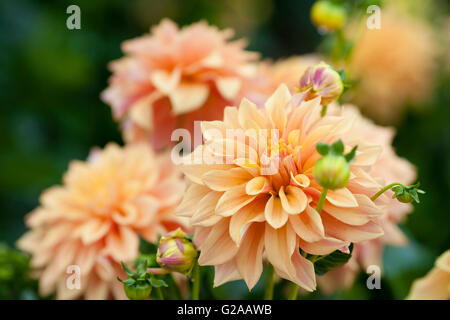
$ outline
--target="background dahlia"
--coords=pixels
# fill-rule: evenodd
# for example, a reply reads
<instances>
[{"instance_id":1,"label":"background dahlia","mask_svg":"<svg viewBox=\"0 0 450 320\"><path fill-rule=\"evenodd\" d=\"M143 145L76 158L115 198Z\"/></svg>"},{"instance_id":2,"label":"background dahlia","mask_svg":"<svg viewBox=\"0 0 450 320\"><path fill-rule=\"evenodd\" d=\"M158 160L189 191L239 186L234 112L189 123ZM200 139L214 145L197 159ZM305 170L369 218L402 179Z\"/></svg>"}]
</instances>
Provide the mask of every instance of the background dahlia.
<instances>
[{"instance_id":1,"label":"background dahlia","mask_svg":"<svg viewBox=\"0 0 450 320\"><path fill-rule=\"evenodd\" d=\"M287 279L310 291L315 290L316 282L313 264L301 255L300 251L316 255L325 255L354 243L377 238L383 234L379 219L387 197L379 197L375 203L368 198L382 187L371 174L371 169L377 161L383 146L366 141L353 130L353 124L358 118L345 114L320 116L320 97L303 103L298 101L298 95L293 97L283 83L266 102L263 109L258 109L255 104L243 98L239 108L229 107L225 109L223 121L202 122L202 129L206 144L197 147L191 155L185 157L182 170L191 183L177 211L180 215L190 217L190 222L195 228L195 240L201 253L199 259L200 265L215 265L215 286L228 281L243 278L250 289L256 284L262 272L264 255L280 277ZM315 209L322 189L313 178L312 171L317 160L321 157L315 149L318 142L332 143L341 138L348 150L358 144L356 159L351 165L351 178L347 187L328 192L323 210L320 215ZM230 137L230 133L236 134L237 138ZM266 130L275 130L269 135Z\"/></svg>"},{"instance_id":2,"label":"background dahlia","mask_svg":"<svg viewBox=\"0 0 450 320\"><path fill-rule=\"evenodd\" d=\"M360 26L361 32L357 37L349 64L352 76L358 79L357 88L353 101L360 107L372 118L383 124L397 123L403 114L403 107L409 103L417 104L425 99L429 95L433 85L434 75L437 65L437 56L438 50L432 30L429 25L420 19L413 17L403 12L389 7L381 11L382 21L382 28L370 30L366 28L365 22Z\"/></svg>"},{"instance_id":3,"label":"background dahlia","mask_svg":"<svg viewBox=\"0 0 450 320\"><path fill-rule=\"evenodd\" d=\"M87 162L72 161L63 179L63 186L52 187L44 192L40 199L41 205L27 216L26 223L31 230L19 239L18 247L32 255L31 266L38 270L40 293L44 297L55 292L58 299L70 299L79 298L92 299L125 298L122 284L116 280L117 275L124 277L120 264L137 258L139 251L139 235L149 241L156 241L159 234L181 227L181 219L173 215L174 208L178 203L184 188L184 184L166 156L155 156L148 145L139 144L120 147L115 144L108 144L104 150L93 151ZM81 276L81 289L69 290L66 286L67 268L71 265L80 266Z\"/></svg>"},{"instance_id":4,"label":"background dahlia","mask_svg":"<svg viewBox=\"0 0 450 320\"><path fill-rule=\"evenodd\" d=\"M122 48L126 56L111 63L110 68L113 74L109 81L110 85L102 94L102 99L112 107L114 117L123 122L124 138L128 141L150 141L157 150L170 144L171 134L175 128L186 128L192 132L195 120L213 120L222 118L224 106L234 103L242 87L242 83L251 73L252 68L249 63L257 58L257 54L244 51L245 41L229 41L233 34L232 29L220 30L202 21L179 29L175 23L165 18L159 25L153 27L150 34L123 43Z\"/></svg>"}]
</instances>

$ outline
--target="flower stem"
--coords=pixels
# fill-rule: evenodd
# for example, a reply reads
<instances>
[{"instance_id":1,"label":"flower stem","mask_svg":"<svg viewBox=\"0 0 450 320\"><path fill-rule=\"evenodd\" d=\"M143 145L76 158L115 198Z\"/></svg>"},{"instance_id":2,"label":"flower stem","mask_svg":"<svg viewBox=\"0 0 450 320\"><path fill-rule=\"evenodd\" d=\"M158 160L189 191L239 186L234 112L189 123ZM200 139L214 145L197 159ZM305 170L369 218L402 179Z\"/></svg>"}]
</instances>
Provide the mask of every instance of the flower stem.
<instances>
[{"instance_id":1,"label":"flower stem","mask_svg":"<svg viewBox=\"0 0 450 320\"><path fill-rule=\"evenodd\" d=\"M376 200L379 196L388 190L395 186L400 185L398 186L403 186L403 184L396 182L395 182L386 186L379 191L374 195L371 198L372 201Z\"/></svg>"},{"instance_id":2,"label":"flower stem","mask_svg":"<svg viewBox=\"0 0 450 320\"><path fill-rule=\"evenodd\" d=\"M161 288L159 287L157 288L156 289L157 296L159 300L164 300L164 296Z\"/></svg>"},{"instance_id":3,"label":"flower stem","mask_svg":"<svg viewBox=\"0 0 450 320\"><path fill-rule=\"evenodd\" d=\"M200 280L200 270L198 262L196 262L193 271L193 277L192 296L192 300L199 300L199 296Z\"/></svg>"},{"instance_id":4,"label":"flower stem","mask_svg":"<svg viewBox=\"0 0 450 320\"><path fill-rule=\"evenodd\" d=\"M321 117L324 117L326 115L327 111L327 106L329 105L323 105L321 111Z\"/></svg>"},{"instance_id":5,"label":"flower stem","mask_svg":"<svg viewBox=\"0 0 450 320\"><path fill-rule=\"evenodd\" d=\"M274 283L274 279L275 275L273 266L270 264L269 263L267 270L267 282L264 295L264 300L272 300L273 298Z\"/></svg>"},{"instance_id":6,"label":"flower stem","mask_svg":"<svg viewBox=\"0 0 450 320\"><path fill-rule=\"evenodd\" d=\"M316 209L319 214L321 213L324 202L327 194L328 190L327 188L323 188L317 205Z\"/></svg>"},{"instance_id":7,"label":"flower stem","mask_svg":"<svg viewBox=\"0 0 450 320\"><path fill-rule=\"evenodd\" d=\"M297 284L291 281L288 296L288 300L297 300L298 290L299 288Z\"/></svg>"}]
</instances>

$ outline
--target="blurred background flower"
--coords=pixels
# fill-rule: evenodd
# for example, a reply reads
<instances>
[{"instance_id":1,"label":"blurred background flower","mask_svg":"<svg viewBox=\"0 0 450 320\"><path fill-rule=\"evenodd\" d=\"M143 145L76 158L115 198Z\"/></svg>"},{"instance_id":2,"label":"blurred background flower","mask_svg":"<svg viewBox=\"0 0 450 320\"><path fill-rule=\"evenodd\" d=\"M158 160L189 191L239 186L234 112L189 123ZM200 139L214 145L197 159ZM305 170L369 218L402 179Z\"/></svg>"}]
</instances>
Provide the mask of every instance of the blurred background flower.
<instances>
[{"instance_id":1,"label":"blurred background flower","mask_svg":"<svg viewBox=\"0 0 450 320\"><path fill-rule=\"evenodd\" d=\"M202 21L180 29L172 20L164 19L160 24L152 28L151 34L123 42L122 48L126 56L111 63L110 68L113 74L109 81L110 85L102 94L102 99L112 107L114 117L123 122L124 137L127 142L144 141L150 142L157 151L171 144L171 134L177 128L186 128L193 134L194 121L220 119L223 115L223 110L226 105L233 104L242 88L244 82L252 76L250 63L258 57L257 53L244 51L245 40L229 41L234 34L232 29L220 30Z\"/></svg>"},{"instance_id":2,"label":"blurred background flower","mask_svg":"<svg viewBox=\"0 0 450 320\"><path fill-rule=\"evenodd\" d=\"M233 0L218 1L200 0L118 0L76 1L81 9L81 30L67 30L66 25L66 8L74 2L66 0L56 2L25 0L0 1L0 66L2 70L0 77L0 122L2 129L0 163L0 240L12 246L26 229L23 221L24 215L38 205L39 194L45 189L61 182L61 177L71 159L85 159L93 145L104 145L109 141L123 142L118 126L112 118L110 107L100 102L99 93L106 88L110 73L106 66L109 62L122 57L121 43L143 34L166 17L183 26L203 20L222 29L233 27L237 38L246 37L249 42L248 50L261 52L264 60L269 59L273 61L314 52L324 38L310 22L310 9L315 1ZM421 16L420 21L431 28L433 36L444 40L439 42L447 54L446 64L438 63L431 90L421 102L413 101L417 108L401 107L403 120L397 123L397 133L393 141L397 155L406 158L418 168L418 178L427 194L400 228L410 240L406 247L386 246L383 255L384 270L381 290L368 290L365 286L366 275L359 273L351 289L335 293L331 298L405 298L413 280L423 276L431 269L436 258L449 247L450 236L448 195L450 191L450 132L448 124L450 109L449 27L443 28L440 16L449 19L449 8L446 1L413 1L427 5L414 6L407 0L395 10ZM234 282L212 290L203 288L210 298L250 298L244 282ZM257 284L251 297L262 297L261 285ZM321 293L317 292L305 298L322 298ZM385 118L386 123L395 123L397 118ZM291 84L296 85L299 78L294 76ZM364 10L360 13L363 19L368 16ZM279 296L280 287L276 287L275 297Z\"/></svg>"},{"instance_id":3,"label":"blurred background flower","mask_svg":"<svg viewBox=\"0 0 450 320\"><path fill-rule=\"evenodd\" d=\"M116 280L117 275L124 276L120 262L130 262L139 256L139 235L148 241L156 241L159 235L183 225L180 218L174 216L174 209L180 199L185 186L178 171L173 170L171 160L163 156L154 157L149 145L137 144L121 148L115 144L108 144L104 150L93 150L87 162L73 161L63 179L63 186L56 186L44 191L40 199L40 206L27 216L26 223L30 230L18 240L18 247L31 255L31 266L36 269L36 274L39 278L40 294L45 297L56 292L56 299L71 299L78 298L93 299L124 298L122 284ZM80 268L81 289L72 291L66 284L69 275L66 268L73 264Z\"/></svg>"}]
</instances>

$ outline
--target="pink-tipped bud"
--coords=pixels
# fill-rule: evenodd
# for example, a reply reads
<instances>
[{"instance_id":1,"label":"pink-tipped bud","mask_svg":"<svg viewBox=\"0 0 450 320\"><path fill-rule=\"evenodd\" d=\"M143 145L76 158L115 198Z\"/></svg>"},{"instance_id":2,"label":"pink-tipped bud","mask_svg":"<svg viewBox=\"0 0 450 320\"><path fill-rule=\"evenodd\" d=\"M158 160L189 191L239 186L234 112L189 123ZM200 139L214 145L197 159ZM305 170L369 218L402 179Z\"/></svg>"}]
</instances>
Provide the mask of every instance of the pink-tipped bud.
<instances>
[{"instance_id":1,"label":"pink-tipped bud","mask_svg":"<svg viewBox=\"0 0 450 320\"><path fill-rule=\"evenodd\" d=\"M337 72L329 65L324 62L319 62L321 63L308 67L308 68L300 79L300 86L297 90L306 94L305 100L310 100L318 96L321 96L321 105L327 105L333 101L338 99L342 93L344 88L342 80L338 72Z\"/></svg>"},{"instance_id":2,"label":"pink-tipped bud","mask_svg":"<svg viewBox=\"0 0 450 320\"><path fill-rule=\"evenodd\" d=\"M157 261L160 266L165 269L182 273L187 275L190 274L195 263L198 254L192 242L180 228L179 228L165 236L161 237L160 240L157 253Z\"/></svg>"}]
</instances>

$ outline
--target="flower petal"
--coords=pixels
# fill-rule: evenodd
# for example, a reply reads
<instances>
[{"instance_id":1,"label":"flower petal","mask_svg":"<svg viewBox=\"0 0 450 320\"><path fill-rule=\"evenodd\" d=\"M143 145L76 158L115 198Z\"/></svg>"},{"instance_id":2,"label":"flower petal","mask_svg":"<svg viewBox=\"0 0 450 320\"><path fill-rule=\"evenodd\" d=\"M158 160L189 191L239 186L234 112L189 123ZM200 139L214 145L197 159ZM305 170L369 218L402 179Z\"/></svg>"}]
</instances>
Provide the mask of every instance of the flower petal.
<instances>
[{"instance_id":1,"label":"flower petal","mask_svg":"<svg viewBox=\"0 0 450 320\"><path fill-rule=\"evenodd\" d=\"M340 188L342 189L332 190L328 190L328 192L326 196L326 200L327 200L334 205L340 207L350 208L353 207L358 207L358 203L356 199L352 193L346 188Z\"/></svg>"},{"instance_id":2,"label":"flower petal","mask_svg":"<svg viewBox=\"0 0 450 320\"><path fill-rule=\"evenodd\" d=\"M216 265L223 264L227 262L233 258L238 250L238 248L230 237L228 232L229 228L229 218L227 219L223 219L214 225L207 238L199 248L201 252L200 251L200 256L198 261L200 265Z\"/></svg>"},{"instance_id":3,"label":"flower petal","mask_svg":"<svg viewBox=\"0 0 450 320\"><path fill-rule=\"evenodd\" d=\"M305 211L298 215L289 215L289 221L291 226L298 236L304 240L309 242L313 242L321 240L325 236L324 229L321 218L318 212L313 208L308 205Z\"/></svg>"},{"instance_id":4,"label":"flower petal","mask_svg":"<svg viewBox=\"0 0 450 320\"><path fill-rule=\"evenodd\" d=\"M244 185L240 185L229 190L224 193L217 203L215 210L216 210L216 214L223 216L229 216L234 214L240 209L255 199L256 196L251 196L246 194L245 190L246 186Z\"/></svg>"},{"instance_id":5,"label":"flower petal","mask_svg":"<svg viewBox=\"0 0 450 320\"><path fill-rule=\"evenodd\" d=\"M200 108L204 104L208 97L209 93L209 89L208 85L204 84L181 83L176 89L169 93L169 97L172 104L172 112L176 115L184 114L195 110Z\"/></svg>"},{"instance_id":6,"label":"flower petal","mask_svg":"<svg viewBox=\"0 0 450 320\"><path fill-rule=\"evenodd\" d=\"M253 223L246 231L242 242L236 255L236 261L239 272L245 281L250 291L256 284L262 273L263 268L262 257L264 246L264 223Z\"/></svg>"},{"instance_id":7,"label":"flower petal","mask_svg":"<svg viewBox=\"0 0 450 320\"><path fill-rule=\"evenodd\" d=\"M298 214L304 211L307 205L308 200L304 192L300 188L288 185L285 190L283 185L280 189L279 194L283 208L287 213L292 214Z\"/></svg>"},{"instance_id":8,"label":"flower petal","mask_svg":"<svg viewBox=\"0 0 450 320\"><path fill-rule=\"evenodd\" d=\"M252 177L247 170L238 167L230 170L212 170L203 175L202 180L204 184L213 190L218 191L226 191L232 188L248 182Z\"/></svg>"},{"instance_id":9,"label":"flower petal","mask_svg":"<svg viewBox=\"0 0 450 320\"><path fill-rule=\"evenodd\" d=\"M241 240L241 237L247 225L253 222L261 222L265 220L264 213L266 203L268 199L262 198L253 201L242 208L238 211L232 216L230 221L229 232L231 237L236 244L239 245Z\"/></svg>"},{"instance_id":10,"label":"flower petal","mask_svg":"<svg viewBox=\"0 0 450 320\"><path fill-rule=\"evenodd\" d=\"M274 195L272 195L270 199L267 202L265 209L265 218L268 223L274 228L277 229L282 227L287 222L289 214L283 209L282 204L280 198Z\"/></svg>"}]
</instances>

